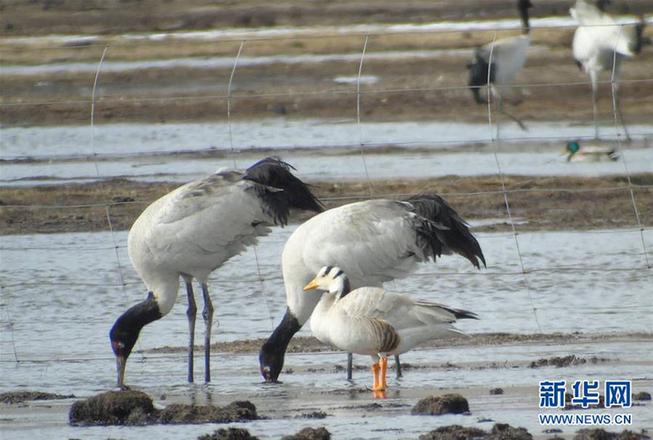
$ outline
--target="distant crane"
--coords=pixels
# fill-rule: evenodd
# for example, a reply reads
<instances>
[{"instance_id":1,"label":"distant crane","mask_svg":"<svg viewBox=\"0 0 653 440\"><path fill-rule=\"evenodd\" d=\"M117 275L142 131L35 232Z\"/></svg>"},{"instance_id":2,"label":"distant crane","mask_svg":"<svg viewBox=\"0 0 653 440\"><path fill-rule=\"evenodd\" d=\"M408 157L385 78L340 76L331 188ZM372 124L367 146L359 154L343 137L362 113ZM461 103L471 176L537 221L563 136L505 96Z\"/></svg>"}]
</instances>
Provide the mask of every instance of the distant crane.
<instances>
[{"instance_id":1,"label":"distant crane","mask_svg":"<svg viewBox=\"0 0 653 440\"><path fill-rule=\"evenodd\" d=\"M476 49L473 62L468 64L469 74L469 85L476 103L481 104L488 103L480 96L480 87L489 86L491 93L498 99L498 110L518 124L523 131L527 129L521 120L504 110L504 96L525 64L530 41L529 8L534 7L529 0L517 0L517 6L522 22L522 34L518 36L500 39L480 47Z\"/></svg>"},{"instance_id":2,"label":"distant crane","mask_svg":"<svg viewBox=\"0 0 653 440\"><path fill-rule=\"evenodd\" d=\"M290 165L276 158L266 158L253 165L244 172L236 171L219 172L206 178L188 183L165 195L148 206L133 224L128 237L128 248L130 259L149 291L146 299L127 310L117 319L110 332L111 346L116 357L119 388L124 388L124 373L127 360L143 326L170 313L178 294L180 277L184 279L188 298L187 314L189 326L188 381L193 383L193 355L196 308L192 284L193 277L200 282L204 300L203 316L205 323L205 381L210 382L210 344L213 310L207 284L209 274L250 245L255 244L259 236L267 235L272 225L286 225L291 208L320 212L322 206L304 183L292 174Z\"/></svg>"},{"instance_id":3,"label":"distant crane","mask_svg":"<svg viewBox=\"0 0 653 440\"><path fill-rule=\"evenodd\" d=\"M646 23L642 17L638 23L620 25L608 14L603 10L610 0L598 0L595 5L583 0L577 0L574 6L570 10L570 15L577 21L579 25L575 32L572 45L574 59L579 67L583 69L589 76L591 81L594 130L595 138L599 138L597 117L598 91L598 80L600 72L605 70L613 72L614 89L616 106L619 120L623 127L627 140L630 141L630 136L624 122L618 90L618 81L621 64L624 58L634 56L640 52L644 43L643 32Z\"/></svg>"}]
</instances>

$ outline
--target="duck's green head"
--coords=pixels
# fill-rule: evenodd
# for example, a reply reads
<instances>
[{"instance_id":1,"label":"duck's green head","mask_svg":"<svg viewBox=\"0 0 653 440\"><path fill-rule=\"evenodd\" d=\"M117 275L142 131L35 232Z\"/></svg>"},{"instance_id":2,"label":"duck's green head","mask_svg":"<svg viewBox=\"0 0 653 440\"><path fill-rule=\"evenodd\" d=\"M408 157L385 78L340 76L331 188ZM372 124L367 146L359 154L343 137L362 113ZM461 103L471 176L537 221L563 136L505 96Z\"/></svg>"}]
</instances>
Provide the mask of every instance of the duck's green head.
<instances>
[{"instance_id":1,"label":"duck's green head","mask_svg":"<svg viewBox=\"0 0 653 440\"><path fill-rule=\"evenodd\" d=\"M579 152L580 148L578 141L568 141L566 145L566 150L568 154L568 160L570 160L572 156Z\"/></svg>"}]
</instances>

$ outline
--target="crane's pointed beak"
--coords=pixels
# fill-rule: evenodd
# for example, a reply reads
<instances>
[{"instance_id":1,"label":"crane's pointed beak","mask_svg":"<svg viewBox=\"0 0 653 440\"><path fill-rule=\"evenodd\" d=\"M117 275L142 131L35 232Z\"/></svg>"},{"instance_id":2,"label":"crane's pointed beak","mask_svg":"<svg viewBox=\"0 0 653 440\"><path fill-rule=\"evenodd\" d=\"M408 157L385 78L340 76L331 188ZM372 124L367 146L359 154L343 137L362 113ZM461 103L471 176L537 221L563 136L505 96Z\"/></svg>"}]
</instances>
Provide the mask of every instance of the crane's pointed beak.
<instances>
[{"instance_id":1,"label":"crane's pointed beak","mask_svg":"<svg viewBox=\"0 0 653 440\"><path fill-rule=\"evenodd\" d=\"M304 286L303 290L306 291L312 290L318 288L318 284L315 278L308 283L308 284Z\"/></svg>"},{"instance_id":2,"label":"crane's pointed beak","mask_svg":"<svg viewBox=\"0 0 653 440\"><path fill-rule=\"evenodd\" d=\"M126 357L120 355L116 356L117 379L117 386L122 390L129 389L124 383L124 377L127 359Z\"/></svg>"}]
</instances>

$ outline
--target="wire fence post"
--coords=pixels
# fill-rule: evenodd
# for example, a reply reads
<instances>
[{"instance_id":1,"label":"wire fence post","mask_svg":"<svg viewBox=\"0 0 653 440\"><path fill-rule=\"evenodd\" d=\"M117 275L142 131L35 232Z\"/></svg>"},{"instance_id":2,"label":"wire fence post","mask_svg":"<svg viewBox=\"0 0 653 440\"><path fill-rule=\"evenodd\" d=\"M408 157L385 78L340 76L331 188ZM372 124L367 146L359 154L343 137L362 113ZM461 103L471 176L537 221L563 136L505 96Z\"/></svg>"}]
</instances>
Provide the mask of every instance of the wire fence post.
<instances>
[{"instance_id":1,"label":"wire fence post","mask_svg":"<svg viewBox=\"0 0 653 440\"><path fill-rule=\"evenodd\" d=\"M509 220L517 254L523 277L528 294L538 332L542 331L532 293L532 289L528 280L527 273L524 263L519 243L518 235L512 214L505 182L505 178L498 156L498 152L501 146L499 118L495 120L496 128L496 136L492 135L494 139L495 147L493 154L501 184L502 192L507 215ZM493 40L490 46L490 50L488 62L488 70L486 86L488 99L488 124L492 134L494 131L492 125L492 106L491 98L492 94L491 87L492 87L491 80L492 64L497 35L495 30ZM503 98L499 97L500 101Z\"/></svg>"},{"instance_id":2,"label":"wire fence post","mask_svg":"<svg viewBox=\"0 0 653 440\"><path fill-rule=\"evenodd\" d=\"M361 76L368 43L369 36L365 34L364 42L359 64L356 85L356 108L357 120L358 138L361 157L368 186L369 196L373 197L373 189L366 161L364 150L365 146L364 146L361 121L361 93L360 89L361 83Z\"/></svg>"},{"instance_id":3,"label":"wire fence post","mask_svg":"<svg viewBox=\"0 0 653 440\"><path fill-rule=\"evenodd\" d=\"M240 57L245 44L245 40L241 40L240 43L239 48L235 57L232 69L229 78L227 90L227 118L228 130L230 149L230 153L232 157L233 163L234 168L237 168L236 153L234 149L233 138L231 115L232 97L232 87L233 81Z\"/></svg>"},{"instance_id":4,"label":"wire fence post","mask_svg":"<svg viewBox=\"0 0 653 440\"><path fill-rule=\"evenodd\" d=\"M628 184L628 189L633 208L636 224L640 232L640 237L643 253L643 259L644 263L649 270L652 267L648 256L648 251L644 235L645 230L642 224L640 215L633 186L627 158L621 142L621 134L619 130L619 115L621 114L620 105L618 94L617 67L618 60L616 47L613 47L613 53L612 66L610 84L611 82L611 92L613 117L616 135L617 148L623 162L624 170ZM627 137L630 138L623 119L623 115L621 115L621 120ZM624 25L620 25L617 40L621 37Z\"/></svg>"}]
</instances>

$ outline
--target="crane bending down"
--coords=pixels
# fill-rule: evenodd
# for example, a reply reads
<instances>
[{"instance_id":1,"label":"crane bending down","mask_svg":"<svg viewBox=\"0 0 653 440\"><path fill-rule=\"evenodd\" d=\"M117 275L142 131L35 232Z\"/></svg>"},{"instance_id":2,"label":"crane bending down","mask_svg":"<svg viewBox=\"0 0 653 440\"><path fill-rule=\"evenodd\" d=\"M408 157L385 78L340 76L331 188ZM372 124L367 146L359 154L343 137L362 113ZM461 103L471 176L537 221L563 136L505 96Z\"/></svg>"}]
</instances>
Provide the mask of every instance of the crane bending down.
<instances>
[{"instance_id":1,"label":"crane bending down","mask_svg":"<svg viewBox=\"0 0 653 440\"><path fill-rule=\"evenodd\" d=\"M328 210L312 218L298 227L285 244L282 256L282 270L286 292L287 310L279 325L263 345L259 353L260 371L266 382L276 382L283 368L285 354L289 341L310 317L320 298L320 294L315 292L304 292L303 288L323 266L337 266L347 273L353 290L360 287L382 287L384 282L407 276L416 269L417 263L435 260L443 254L457 253L465 257L477 268L486 263L479 244L469 230L467 224L445 200L436 195L417 195L403 201L381 199L352 203Z\"/></svg>"},{"instance_id":2,"label":"crane bending down","mask_svg":"<svg viewBox=\"0 0 653 440\"><path fill-rule=\"evenodd\" d=\"M517 0L517 6L522 22L522 34L518 36L500 39L480 47L476 49L473 62L468 65L470 73L469 78L469 85L476 103L486 105L487 101L481 98L480 91L481 86L488 86L491 92L498 100L498 110L517 123L523 131L527 129L521 120L504 110L504 95L509 92L509 88L526 62L528 49L530 45L530 30L528 9L532 7L530 0Z\"/></svg>"},{"instance_id":3,"label":"crane bending down","mask_svg":"<svg viewBox=\"0 0 653 440\"><path fill-rule=\"evenodd\" d=\"M620 69L623 59L634 56L640 52L644 43L643 32L645 25L643 18L636 24L620 25L610 15L603 11L607 0L598 0L597 5L591 4L584 0L577 0L574 6L570 10L570 15L577 21L579 25L574 34L572 45L573 55L576 62L590 77L592 92L593 117L595 138L599 137L597 117L598 107L598 81L600 72L606 70L612 72L612 79L614 86L616 109L620 122L623 127L626 137L630 142L630 136L624 122L618 90Z\"/></svg>"},{"instance_id":4,"label":"crane bending down","mask_svg":"<svg viewBox=\"0 0 653 440\"><path fill-rule=\"evenodd\" d=\"M117 364L118 386L125 389L124 376L127 360L142 328L149 323L161 318L170 312L177 298L180 276L185 281L188 298L187 314L189 326L188 381L193 383L193 355L196 308L192 284L193 277L200 282L204 301L203 317L205 324L205 381L210 382L210 344L213 310L207 284L208 275L233 256L239 254L249 245L256 243L257 237L269 234L271 225L286 225L291 208L318 212L322 210L321 205L306 185L292 174L290 165L276 158L266 158L256 163L244 172L234 171L219 172L206 178L188 183L165 195L148 206L134 223L128 235L128 252L133 265L148 289L147 298L126 311L117 319L110 332L110 340Z\"/></svg>"}]
</instances>

